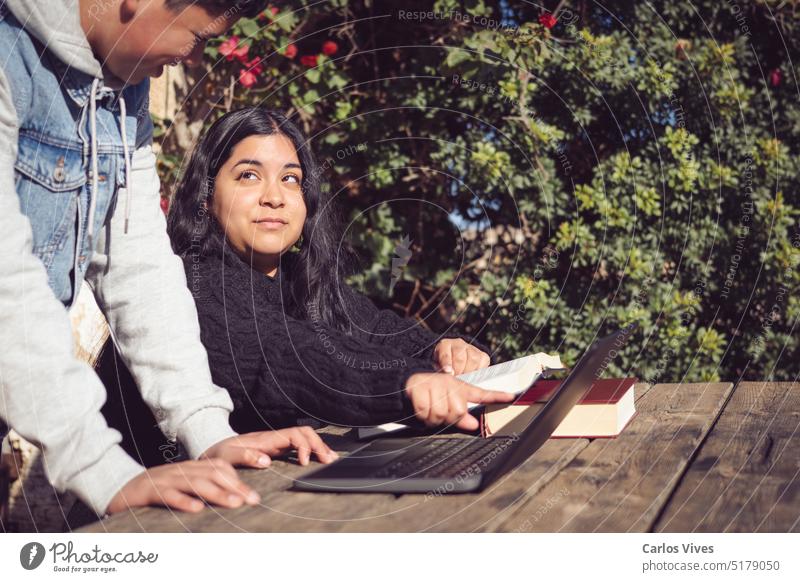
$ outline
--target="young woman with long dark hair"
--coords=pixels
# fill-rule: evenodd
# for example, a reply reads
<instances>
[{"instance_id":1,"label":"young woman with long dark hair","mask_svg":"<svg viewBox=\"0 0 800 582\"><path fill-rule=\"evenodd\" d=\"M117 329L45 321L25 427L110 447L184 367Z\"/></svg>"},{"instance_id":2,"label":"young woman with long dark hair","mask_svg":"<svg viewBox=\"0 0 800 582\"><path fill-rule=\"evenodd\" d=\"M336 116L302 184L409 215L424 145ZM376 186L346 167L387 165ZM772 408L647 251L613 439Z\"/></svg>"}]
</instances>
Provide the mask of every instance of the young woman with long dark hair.
<instances>
[{"instance_id":1,"label":"young woman with long dark hair","mask_svg":"<svg viewBox=\"0 0 800 582\"><path fill-rule=\"evenodd\" d=\"M508 402L509 394L481 390L457 380L454 375L489 365L488 354L458 337L441 338L389 310L378 310L372 302L343 283L347 262L341 244L341 231L332 200L320 188L320 168L305 136L295 124L278 112L256 107L230 112L214 123L198 142L175 193L167 223L174 250L184 261L188 284L197 305L203 343L207 350L215 383L230 390L235 409L230 421L236 430L276 428L298 424L362 426L417 418L429 425L450 424L474 431L479 422L467 412L467 402Z\"/></svg>"}]
</instances>

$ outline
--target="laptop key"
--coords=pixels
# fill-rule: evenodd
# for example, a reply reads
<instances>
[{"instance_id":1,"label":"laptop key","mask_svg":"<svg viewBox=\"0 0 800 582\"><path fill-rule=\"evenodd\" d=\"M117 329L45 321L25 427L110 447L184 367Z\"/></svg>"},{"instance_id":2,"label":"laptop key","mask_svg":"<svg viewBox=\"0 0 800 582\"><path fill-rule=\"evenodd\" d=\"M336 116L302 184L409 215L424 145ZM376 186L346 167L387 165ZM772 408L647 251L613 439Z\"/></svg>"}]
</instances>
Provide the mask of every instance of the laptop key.
<instances>
[{"instance_id":1,"label":"laptop key","mask_svg":"<svg viewBox=\"0 0 800 582\"><path fill-rule=\"evenodd\" d=\"M410 456L403 456L386 465L369 476L373 478L400 478L414 476L438 464L452 455L452 451L466 447L471 441L464 439L432 439L431 448L422 455Z\"/></svg>"},{"instance_id":2,"label":"laptop key","mask_svg":"<svg viewBox=\"0 0 800 582\"><path fill-rule=\"evenodd\" d=\"M497 443L491 440L447 439L435 439L443 442L424 455L413 458L402 457L386 465L369 476L373 478L400 479L406 477L427 478L445 477L456 475L481 461L497 447ZM472 471L479 472L480 466Z\"/></svg>"}]
</instances>

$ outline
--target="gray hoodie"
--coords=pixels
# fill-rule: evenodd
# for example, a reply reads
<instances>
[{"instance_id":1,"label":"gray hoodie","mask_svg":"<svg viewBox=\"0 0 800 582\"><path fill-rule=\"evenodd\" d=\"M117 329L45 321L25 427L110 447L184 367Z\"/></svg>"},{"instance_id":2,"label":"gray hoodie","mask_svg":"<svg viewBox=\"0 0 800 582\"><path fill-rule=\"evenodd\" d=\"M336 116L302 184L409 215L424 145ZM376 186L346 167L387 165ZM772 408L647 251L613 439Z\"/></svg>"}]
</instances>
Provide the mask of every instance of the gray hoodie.
<instances>
[{"instance_id":1,"label":"gray hoodie","mask_svg":"<svg viewBox=\"0 0 800 582\"><path fill-rule=\"evenodd\" d=\"M0 67L0 337L0 426L6 424L42 449L48 476L58 490L72 490L98 514L104 514L111 499L129 480L145 470L120 448L120 433L109 428L100 412L106 391L91 367L74 358L69 314L48 285L46 268L32 252L32 230L15 190L15 164L19 129L13 101L15 90ZM233 405L227 392L212 383L206 354L200 342L197 315L180 260L172 253L159 203L160 188L150 136L131 154L129 192L122 188L119 197L129 203L130 228L124 233L126 204L117 204L107 227L98 231L86 278L108 320L118 348L166 436L183 442L193 459L224 438L235 435L227 421ZM101 80L103 73L80 26L77 0L5 0L6 5L27 31L66 64Z\"/></svg>"}]
</instances>

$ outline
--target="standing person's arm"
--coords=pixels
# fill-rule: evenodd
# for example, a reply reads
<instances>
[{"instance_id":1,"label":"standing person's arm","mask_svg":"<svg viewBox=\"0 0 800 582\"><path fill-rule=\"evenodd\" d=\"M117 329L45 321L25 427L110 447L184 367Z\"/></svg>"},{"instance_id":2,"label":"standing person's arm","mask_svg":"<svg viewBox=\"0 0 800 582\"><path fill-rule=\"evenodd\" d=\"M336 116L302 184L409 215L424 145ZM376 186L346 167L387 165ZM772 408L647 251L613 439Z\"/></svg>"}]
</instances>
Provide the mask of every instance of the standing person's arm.
<instances>
[{"instance_id":1,"label":"standing person's arm","mask_svg":"<svg viewBox=\"0 0 800 582\"><path fill-rule=\"evenodd\" d=\"M41 262L32 252L32 230L28 219L21 211L15 188L14 170L18 129L16 113L6 77L0 69L0 230L3 234L0 246L0 420L42 449L48 478L59 491L71 490L96 513L103 514L113 496L129 481L145 470L118 446L122 435L107 426L100 410L105 400L105 390L92 368L74 357L72 332L68 313L49 287L46 270Z\"/></svg>"},{"instance_id":2,"label":"standing person's arm","mask_svg":"<svg viewBox=\"0 0 800 582\"><path fill-rule=\"evenodd\" d=\"M121 354L146 402L152 410L163 433L170 439L180 439L192 458L198 458L210 447L222 440L236 435L227 421L233 405L227 392L212 383L207 357L200 340L196 309L186 282L181 260L173 254L166 230L166 221L160 206L160 185L156 170L156 159L151 147L152 127L149 116L144 114L131 164L130 219L125 233L126 189L120 188L110 225L99 232L98 245L86 277L108 320Z\"/></svg>"}]
</instances>

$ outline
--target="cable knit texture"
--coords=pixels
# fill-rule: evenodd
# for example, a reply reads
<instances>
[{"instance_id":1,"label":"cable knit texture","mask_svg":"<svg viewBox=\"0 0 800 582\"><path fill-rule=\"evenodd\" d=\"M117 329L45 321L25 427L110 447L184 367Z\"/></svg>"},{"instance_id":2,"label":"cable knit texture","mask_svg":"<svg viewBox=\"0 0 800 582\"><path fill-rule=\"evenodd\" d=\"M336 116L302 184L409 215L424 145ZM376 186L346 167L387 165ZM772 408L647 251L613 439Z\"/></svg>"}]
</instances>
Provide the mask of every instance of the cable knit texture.
<instances>
[{"instance_id":1,"label":"cable knit texture","mask_svg":"<svg viewBox=\"0 0 800 582\"><path fill-rule=\"evenodd\" d=\"M253 270L228 247L222 257L184 258L188 284L197 305L202 341L207 349L214 383L228 389L235 405L230 424L239 432L280 428L302 424L318 427L327 424L350 426L367 426L388 422L407 422L413 418L413 408L404 390L405 382L412 373L433 371L432 354L439 337L412 320L402 318L390 310L380 310L367 298L342 283L351 334L329 328L317 316L303 321L286 315L284 307L290 297L289 284L294 262L291 254L284 256L278 276L270 277Z\"/></svg>"}]
</instances>

